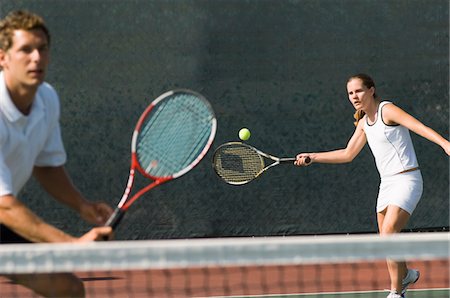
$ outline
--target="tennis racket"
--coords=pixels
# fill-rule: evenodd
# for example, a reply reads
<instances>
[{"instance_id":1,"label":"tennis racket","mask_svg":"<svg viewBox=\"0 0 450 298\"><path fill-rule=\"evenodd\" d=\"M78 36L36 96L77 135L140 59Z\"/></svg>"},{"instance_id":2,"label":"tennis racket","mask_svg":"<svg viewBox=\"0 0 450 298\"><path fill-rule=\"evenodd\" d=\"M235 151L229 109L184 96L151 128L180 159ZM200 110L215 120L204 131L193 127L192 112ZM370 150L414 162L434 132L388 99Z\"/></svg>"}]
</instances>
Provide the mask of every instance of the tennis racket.
<instances>
[{"instance_id":1,"label":"tennis racket","mask_svg":"<svg viewBox=\"0 0 450 298\"><path fill-rule=\"evenodd\" d=\"M141 196L156 186L182 176L195 167L207 153L214 139L217 128L217 122L213 109L207 100L200 94L190 90L180 89L164 93L154 100L145 110L140 117L133 132L131 147L131 166L127 185L123 195L115 210L105 225L114 228L118 225L127 209ZM134 181L136 170L145 177L153 180L153 182L142 188L132 196L130 196Z\"/></svg>"},{"instance_id":2,"label":"tennis racket","mask_svg":"<svg viewBox=\"0 0 450 298\"><path fill-rule=\"evenodd\" d=\"M213 167L219 177L223 179L226 183L234 185L242 185L250 182L267 170L282 163L293 163L297 158L279 158L263 152L247 144L239 142L230 142L221 145L215 150L213 158ZM266 166L265 159L269 159L273 162ZM311 162L309 157L306 160L307 163Z\"/></svg>"}]
</instances>

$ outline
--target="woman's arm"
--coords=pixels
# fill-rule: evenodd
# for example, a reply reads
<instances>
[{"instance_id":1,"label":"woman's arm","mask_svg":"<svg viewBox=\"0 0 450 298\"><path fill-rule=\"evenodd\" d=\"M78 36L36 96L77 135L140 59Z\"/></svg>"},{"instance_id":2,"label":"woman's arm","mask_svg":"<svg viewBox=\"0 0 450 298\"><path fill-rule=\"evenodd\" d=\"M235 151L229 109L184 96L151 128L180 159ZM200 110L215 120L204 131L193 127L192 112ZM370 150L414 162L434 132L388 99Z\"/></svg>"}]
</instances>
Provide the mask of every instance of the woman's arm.
<instances>
[{"instance_id":1,"label":"woman's arm","mask_svg":"<svg viewBox=\"0 0 450 298\"><path fill-rule=\"evenodd\" d=\"M297 160L293 163L300 166L308 165L314 162L317 163L327 163L331 164L342 163L347 163L352 161L361 151L367 141L363 128L365 117L359 121L357 126L355 130L346 147L347 148L324 152L310 153L301 153L297 155ZM304 161L308 156L311 160L308 164Z\"/></svg>"},{"instance_id":2,"label":"woman's arm","mask_svg":"<svg viewBox=\"0 0 450 298\"><path fill-rule=\"evenodd\" d=\"M450 154L450 142L444 138L434 130L428 127L412 116L393 104L388 104L383 107L382 113L383 115L383 121L387 124L393 125L394 124L399 124L407 128L417 134L440 146L449 156Z\"/></svg>"}]
</instances>

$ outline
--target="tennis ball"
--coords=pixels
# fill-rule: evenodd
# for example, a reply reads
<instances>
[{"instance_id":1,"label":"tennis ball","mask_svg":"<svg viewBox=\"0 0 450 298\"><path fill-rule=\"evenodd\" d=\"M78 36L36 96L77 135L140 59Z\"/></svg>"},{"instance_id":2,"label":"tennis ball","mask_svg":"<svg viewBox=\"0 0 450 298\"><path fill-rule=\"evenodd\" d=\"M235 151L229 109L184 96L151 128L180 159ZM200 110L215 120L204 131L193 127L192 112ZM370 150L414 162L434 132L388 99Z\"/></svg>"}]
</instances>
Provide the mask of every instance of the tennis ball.
<instances>
[{"instance_id":1,"label":"tennis ball","mask_svg":"<svg viewBox=\"0 0 450 298\"><path fill-rule=\"evenodd\" d=\"M239 132L239 138L244 141L248 140L250 138L251 134L249 130L250 129L244 128L242 128Z\"/></svg>"}]
</instances>

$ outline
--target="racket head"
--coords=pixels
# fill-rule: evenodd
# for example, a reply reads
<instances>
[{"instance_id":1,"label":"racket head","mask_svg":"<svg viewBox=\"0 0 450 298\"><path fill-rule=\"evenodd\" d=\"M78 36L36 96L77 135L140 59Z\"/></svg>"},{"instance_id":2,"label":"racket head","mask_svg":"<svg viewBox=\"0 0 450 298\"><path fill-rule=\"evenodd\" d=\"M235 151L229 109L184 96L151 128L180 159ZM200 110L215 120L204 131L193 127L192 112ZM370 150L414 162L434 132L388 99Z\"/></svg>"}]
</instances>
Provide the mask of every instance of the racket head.
<instances>
[{"instance_id":1,"label":"racket head","mask_svg":"<svg viewBox=\"0 0 450 298\"><path fill-rule=\"evenodd\" d=\"M218 176L223 179L227 183L233 185L242 185L247 183L259 176L265 166L263 157L252 146L239 142L230 142L220 145L215 151L213 157L213 167Z\"/></svg>"},{"instance_id":2,"label":"racket head","mask_svg":"<svg viewBox=\"0 0 450 298\"><path fill-rule=\"evenodd\" d=\"M133 165L142 175L153 180L164 181L170 180L181 176L196 166L207 153L214 139L217 128L217 121L213 110L207 99L199 93L186 89L179 89L166 92L154 100L141 115L134 131L131 148Z\"/></svg>"}]
</instances>

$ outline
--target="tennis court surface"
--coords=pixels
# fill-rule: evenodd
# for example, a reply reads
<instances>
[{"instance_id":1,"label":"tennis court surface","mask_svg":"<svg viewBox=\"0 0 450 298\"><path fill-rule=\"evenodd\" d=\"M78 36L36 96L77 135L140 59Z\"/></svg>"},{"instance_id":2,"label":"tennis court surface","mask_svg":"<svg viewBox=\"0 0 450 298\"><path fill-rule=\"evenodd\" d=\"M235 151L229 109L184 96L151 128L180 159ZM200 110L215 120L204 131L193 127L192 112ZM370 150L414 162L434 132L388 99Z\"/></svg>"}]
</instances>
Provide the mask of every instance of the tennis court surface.
<instances>
[{"instance_id":1,"label":"tennis court surface","mask_svg":"<svg viewBox=\"0 0 450 298\"><path fill-rule=\"evenodd\" d=\"M0 246L0 271L3 275L12 273L33 274L38 277L40 273L73 272L83 281L88 297L342 297L386 297L390 283L385 259L406 260L410 268L420 269L421 275L419 281L408 289L407 297L450 297L449 284L450 233L407 233L389 237L369 235L305 236L204 239L101 242L77 245L71 244L38 244L4 245ZM38 297L23 286L14 284L5 277L0 277L0 297Z\"/></svg>"}]
</instances>

